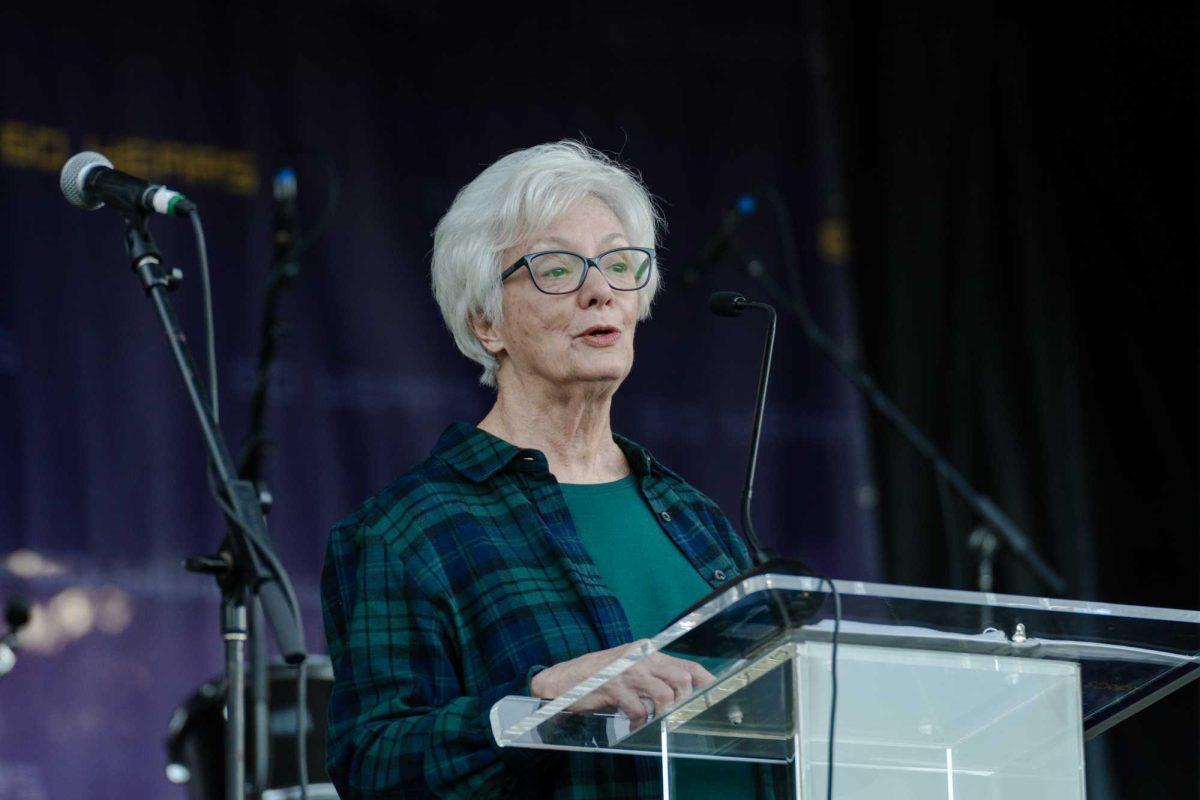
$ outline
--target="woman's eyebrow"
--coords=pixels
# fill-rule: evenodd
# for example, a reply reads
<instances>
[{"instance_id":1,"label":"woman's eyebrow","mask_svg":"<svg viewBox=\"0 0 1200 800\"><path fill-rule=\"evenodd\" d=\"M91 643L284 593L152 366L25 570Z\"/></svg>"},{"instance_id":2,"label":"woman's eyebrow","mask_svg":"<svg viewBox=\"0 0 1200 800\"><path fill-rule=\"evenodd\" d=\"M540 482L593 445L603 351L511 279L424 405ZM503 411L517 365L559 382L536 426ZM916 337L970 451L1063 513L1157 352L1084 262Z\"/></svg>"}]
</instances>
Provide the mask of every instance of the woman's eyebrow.
<instances>
[{"instance_id":1,"label":"woman's eyebrow","mask_svg":"<svg viewBox=\"0 0 1200 800\"><path fill-rule=\"evenodd\" d=\"M557 237L545 237L533 241L532 246L533 250L544 249L539 246L547 244L559 249L570 250L571 246L567 241ZM619 240L626 240L626 235L621 232L613 232L601 239L601 243L610 243Z\"/></svg>"}]
</instances>

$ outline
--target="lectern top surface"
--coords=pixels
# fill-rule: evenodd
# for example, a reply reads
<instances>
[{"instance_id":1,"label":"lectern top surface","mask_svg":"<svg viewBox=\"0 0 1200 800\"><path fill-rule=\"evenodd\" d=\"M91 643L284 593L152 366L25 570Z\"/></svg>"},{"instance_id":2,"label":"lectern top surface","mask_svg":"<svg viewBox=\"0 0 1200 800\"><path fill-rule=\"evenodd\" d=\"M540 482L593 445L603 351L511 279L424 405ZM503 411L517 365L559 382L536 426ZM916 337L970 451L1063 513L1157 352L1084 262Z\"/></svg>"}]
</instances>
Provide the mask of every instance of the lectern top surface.
<instances>
[{"instance_id":1,"label":"lectern top surface","mask_svg":"<svg viewBox=\"0 0 1200 800\"><path fill-rule=\"evenodd\" d=\"M526 701L527 714L514 722L511 707L503 730L495 730L500 744L515 744L572 727L559 724L566 718L583 714L572 709L595 706L588 696L642 659L656 652L700 662L721 682L741 674L784 644L831 641L836 626L840 644L996 657L1013 659L1078 663L1084 728L1092 736L1200 675L1200 611L1156 608L1095 602L822 579L800 575L766 572L746 577L704 600L644 645L552 701ZM591 747L613 746L593 738Z\"/></svg>"}]
</instances>

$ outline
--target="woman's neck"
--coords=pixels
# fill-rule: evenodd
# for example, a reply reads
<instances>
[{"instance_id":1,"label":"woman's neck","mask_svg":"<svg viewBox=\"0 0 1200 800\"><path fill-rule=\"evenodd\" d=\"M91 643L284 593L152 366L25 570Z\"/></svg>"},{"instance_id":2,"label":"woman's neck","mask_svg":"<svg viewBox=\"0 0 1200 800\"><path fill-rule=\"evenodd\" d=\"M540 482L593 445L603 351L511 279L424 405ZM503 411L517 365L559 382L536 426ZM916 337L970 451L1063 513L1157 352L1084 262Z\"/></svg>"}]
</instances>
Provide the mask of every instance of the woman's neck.
<instances>
[{"instance_id":1,"label":"woman's neck","mask_svg":"<svg viewBox=\"0 0 1200 800\"><path fill-rule=\"evenodd\" d=\"M518 447L537 449L546 455L550 471L561 483L601 483L617 480L629 474L630 469L623 453L613 440L610 422L612 390L589 391L587 387L569 391L557 386L552 392L506 392L503 380L493 407L477 427Z\"/></svg>"}]
</instances>

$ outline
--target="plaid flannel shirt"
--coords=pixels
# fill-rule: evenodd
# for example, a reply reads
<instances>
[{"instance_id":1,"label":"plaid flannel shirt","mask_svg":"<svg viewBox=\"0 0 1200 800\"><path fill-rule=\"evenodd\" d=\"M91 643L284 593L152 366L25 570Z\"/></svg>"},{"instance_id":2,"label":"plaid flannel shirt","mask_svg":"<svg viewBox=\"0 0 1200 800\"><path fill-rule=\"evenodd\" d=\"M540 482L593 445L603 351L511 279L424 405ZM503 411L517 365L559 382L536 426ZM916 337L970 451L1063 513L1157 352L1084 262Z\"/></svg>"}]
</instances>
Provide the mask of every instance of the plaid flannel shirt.
<instances>
[{"instance_id":1,"label":"plaid flannel shirt","mask_svg":"<svg viewBox=\"0 0 1200 800\"><path fill-rule=\"evenodd\" d=\"M342 799L393 798L648 798L661 796L656 759L497 747L487 718L492 704L507 694L528 695L530 678L541 668L632 640L624 609L603 582L575 530L561 492L541 451L520 449L469 424L457 423L446 429L428 459L397 479L332 529L322 576L322 600L325 628L336 678L330 702L327 754L328 771ZM629 440L615 436L637 479L642 494L662 527L713 588L749 566L748 552L717 505Z\"/></svg>"}]
</instances>

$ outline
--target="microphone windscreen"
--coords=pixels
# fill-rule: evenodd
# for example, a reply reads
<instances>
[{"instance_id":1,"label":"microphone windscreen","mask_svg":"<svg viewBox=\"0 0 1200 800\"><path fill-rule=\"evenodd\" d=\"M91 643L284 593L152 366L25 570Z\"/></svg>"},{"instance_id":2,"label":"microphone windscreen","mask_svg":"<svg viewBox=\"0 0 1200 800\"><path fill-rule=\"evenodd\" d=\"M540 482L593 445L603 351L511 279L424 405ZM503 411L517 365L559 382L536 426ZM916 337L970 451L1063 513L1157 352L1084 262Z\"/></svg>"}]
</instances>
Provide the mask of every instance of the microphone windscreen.
<instances>
[{"instance_id":1,"label":"microphone windscreen","mask_svg":"<svg viewBox=\"0 0 1200 800\"><path fill-rule=\"evenodd\" d=\"M743 313L748 302L744 295L737 292L721 291L712 294L709 303L710 310L717 315L729 317L736 317Z\"/></svg>"},{"instance_id":2,"label":"microphone windscreen","mask_svg":"<svg viewBox=\"0 0 1200 800\"><path fill-rule=\"evenodd\" d=\"M64 165L60 174L60 189L70 204L86 210L96 210L102 206L103 202L90 200L84 190L84 181L87 171L96 166L101 166L112 169L112 163L104 156L98 153L90 151L83 151L71 157Z\"/></svg>"}]
</instances>

